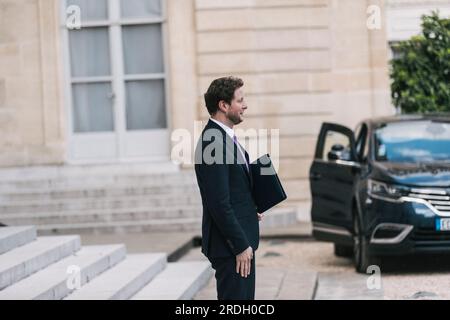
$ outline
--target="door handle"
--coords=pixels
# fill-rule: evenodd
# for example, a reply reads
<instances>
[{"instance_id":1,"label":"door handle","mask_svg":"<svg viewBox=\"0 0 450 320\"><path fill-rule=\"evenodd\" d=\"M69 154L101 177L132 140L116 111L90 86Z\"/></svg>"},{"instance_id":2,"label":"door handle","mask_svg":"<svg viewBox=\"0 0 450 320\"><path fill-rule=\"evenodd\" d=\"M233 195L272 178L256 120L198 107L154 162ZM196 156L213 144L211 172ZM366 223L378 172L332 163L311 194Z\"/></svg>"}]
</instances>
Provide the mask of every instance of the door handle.
<instances>
[{"instance_id":1,"label":"door handle","mask_svg":"<svg viewBox=\"0 0 450 320\"><path fill-rule=\"evenodd\" d=\"M116 98L116 96L115 92L110 92L107 94L107 98L112 100Z\"/></svg>"},{"instance_id":2,"label":"door handle","mask_svg":"<svg viewBox=\"0 0 450 320\"><path fill-rule=\"evenodd\" d=\"M313 180L318 180L322 178L320 177L322 177L320 173L314 172L310 174L310 178Z\"/></svg>"}]
</instances>

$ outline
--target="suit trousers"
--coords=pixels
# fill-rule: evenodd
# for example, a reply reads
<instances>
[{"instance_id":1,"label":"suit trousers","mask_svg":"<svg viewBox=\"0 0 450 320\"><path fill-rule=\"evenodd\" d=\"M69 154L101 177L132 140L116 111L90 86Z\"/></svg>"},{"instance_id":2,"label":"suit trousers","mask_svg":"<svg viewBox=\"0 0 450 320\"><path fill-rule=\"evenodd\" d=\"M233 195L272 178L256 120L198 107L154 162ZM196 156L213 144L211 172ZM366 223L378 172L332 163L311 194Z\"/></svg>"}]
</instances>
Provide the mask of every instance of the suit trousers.
<instances>
[{"instance_id":1,"label":"suit trousers","mask_svg":"<svg viewBox=\"0 0 450 320\"><path fill-rule=\"evenodd\" d=\"M242 277L240 273L236 273L236 257L216 258L209 258L213 268L215 271L215 275L217 286L217 300L254 300L255 296L255 252L251 261L251 268L250 275L246 278Z\"/></svg>"}]
</instances>

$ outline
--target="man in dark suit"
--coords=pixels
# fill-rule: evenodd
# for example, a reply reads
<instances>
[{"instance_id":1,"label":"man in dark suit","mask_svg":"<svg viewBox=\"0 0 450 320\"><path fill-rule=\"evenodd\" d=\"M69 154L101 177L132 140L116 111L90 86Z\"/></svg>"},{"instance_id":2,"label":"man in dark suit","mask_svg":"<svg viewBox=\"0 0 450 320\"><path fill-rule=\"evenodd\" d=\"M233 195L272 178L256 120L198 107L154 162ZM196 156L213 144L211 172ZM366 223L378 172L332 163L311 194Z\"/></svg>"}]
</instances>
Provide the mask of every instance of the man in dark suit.
<instances>
[{"instance_id":1,"label":"man in dark suit","mask_svg":"<svg viewBox=\"0 0 450 320\"><path fill-rule=\"evenodd\" d=\"M204 96L207 109L211 117L204 129L196 147L195 158L195 170L203 204L202 239L202 252L210 261L215 272L217 283L217 296L219 300L227 299L252 300L255 295L255 255L259 242L259 222L263 218L256 210L256 206L252 194L252 180L248 154L238 142L232 127L242 122L244 113L247 108L242 89L244 83L241 79L233 77L224 77L213 81Z\"/></svg>"}]
</instances>

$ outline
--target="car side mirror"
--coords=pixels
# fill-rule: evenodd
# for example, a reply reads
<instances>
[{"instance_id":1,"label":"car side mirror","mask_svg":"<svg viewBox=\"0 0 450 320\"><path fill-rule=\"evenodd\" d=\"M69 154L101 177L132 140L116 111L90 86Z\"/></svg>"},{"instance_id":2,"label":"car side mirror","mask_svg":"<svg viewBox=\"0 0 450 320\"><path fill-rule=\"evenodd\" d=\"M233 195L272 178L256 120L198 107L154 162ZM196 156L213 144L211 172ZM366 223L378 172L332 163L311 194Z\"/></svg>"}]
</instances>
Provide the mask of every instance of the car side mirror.
<instances>
[{"instance_id":1,"label":"car side mirror","mask_svg":"<svg viewBox=\"0 0 450 320\"><path fill-rule=\"evenodd\" d=\"M330 160L344 160L349 161L351 160L351 156L349 150L346 149L343 145L339 144L334 144L336 145L333 145L327 155L329 161Z\"/></svg>"}]
</instances>

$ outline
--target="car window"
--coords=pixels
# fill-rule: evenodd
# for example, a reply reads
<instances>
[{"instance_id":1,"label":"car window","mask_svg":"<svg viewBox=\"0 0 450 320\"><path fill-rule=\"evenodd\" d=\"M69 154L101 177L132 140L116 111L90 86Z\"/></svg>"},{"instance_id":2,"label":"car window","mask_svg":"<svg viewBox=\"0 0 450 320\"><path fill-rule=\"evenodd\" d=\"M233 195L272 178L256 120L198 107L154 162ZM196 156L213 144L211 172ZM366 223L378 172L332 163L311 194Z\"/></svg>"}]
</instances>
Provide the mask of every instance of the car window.
<instances>
[{"instance_id":1,"label":"car window","mask_svg":"<svg viewBox=\"0 0 450 320\"><path fill-rule=\"evenodd\" d=\"M321 159L326 161L333 160L332 153L337 154L342 159L350 159L350 143L349 138L345 135L339 132L329 130L326 135L323 152Z\"/></svg>"},{"instance_id":2,"label":"car window","mask_svg":"<svg viewBox=\"0 0 450 320\"><path fill-rule=\"evenodd\" d=\"M424 121L407 121L384 124L377 128L375 134L375 153L377 161L404 162L410 163L439 162L450 162L450 123L426 120Z\"/></svg>"}]
</instances>

